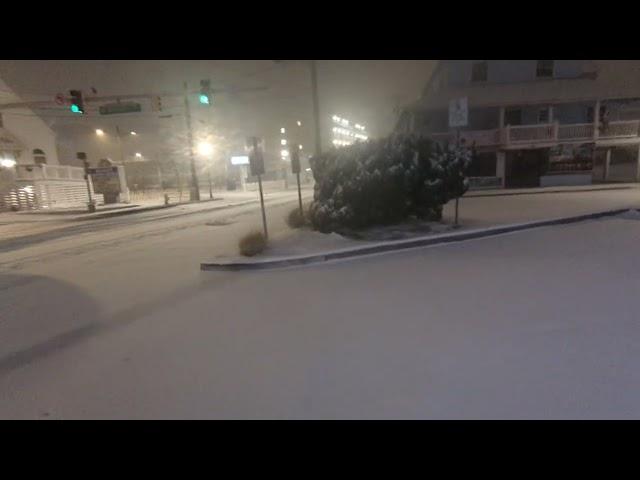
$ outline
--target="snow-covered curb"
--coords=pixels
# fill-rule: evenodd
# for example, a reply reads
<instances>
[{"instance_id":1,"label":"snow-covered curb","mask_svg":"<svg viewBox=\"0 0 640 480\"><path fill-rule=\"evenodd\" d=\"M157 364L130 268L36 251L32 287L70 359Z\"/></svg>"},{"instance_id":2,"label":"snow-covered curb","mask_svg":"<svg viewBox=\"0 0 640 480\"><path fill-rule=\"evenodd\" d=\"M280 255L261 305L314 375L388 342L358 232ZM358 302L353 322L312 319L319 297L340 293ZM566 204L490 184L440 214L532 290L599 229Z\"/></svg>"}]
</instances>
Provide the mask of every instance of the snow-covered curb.
<instances>
[{"instance_id":1,"label":"snow-covered curb","mask_svg":"<svg viewBox=\"0 0 640 480\"><path fill-rule=\"evenodd\" d=\"M449 243L492 236L542 227L574 223L609 216L616 216L636 209L625 208L559 218L498 226L437 235L433 235L401 240L370 243L366 245L344 249L338 249L321 253L265 259L248 259L244 261L237 261L201 263L200 270L205 271L231 271L272 269L298 265L304 265L342 259L346 259L408 249Z\"/></svg>"}]
</instances>

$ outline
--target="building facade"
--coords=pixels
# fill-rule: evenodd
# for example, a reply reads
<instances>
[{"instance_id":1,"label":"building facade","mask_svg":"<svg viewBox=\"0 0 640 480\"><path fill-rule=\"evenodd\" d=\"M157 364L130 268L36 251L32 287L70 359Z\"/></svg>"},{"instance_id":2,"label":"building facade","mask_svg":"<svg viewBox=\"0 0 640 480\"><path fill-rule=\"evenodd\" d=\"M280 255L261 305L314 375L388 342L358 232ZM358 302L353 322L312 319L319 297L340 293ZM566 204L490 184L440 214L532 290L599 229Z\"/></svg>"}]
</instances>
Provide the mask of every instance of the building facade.
<instances>
[{"instance_id":1,"label":"building facade","mask_svg":"<svg viewBox=\"0 0 640 480\"><path fill-rule=\"evenodd\" d=\"M405 108L396 130L427 135L440 142L451 142L458 138L476 150L469 174L477 186L527 187L640 181L640 61L556 60L451 60L440 62L419 100ZM457 99L467 99L468 115L466 126L454 129L449 126L449 104Z\"/></svg>"},{"instance_id":2,"label":"building facade","mask_svg":"<svg viewBox=\"0 0 640 480\"><path fill-rule=\"evenodd\" d=\"M22 101L0 78L0 209L47 208L87 205L88 199L87 185L84 176L84 168L59 165L56 137L54 132L36 113L22 105Z\"/></svg>"}]
</instances>

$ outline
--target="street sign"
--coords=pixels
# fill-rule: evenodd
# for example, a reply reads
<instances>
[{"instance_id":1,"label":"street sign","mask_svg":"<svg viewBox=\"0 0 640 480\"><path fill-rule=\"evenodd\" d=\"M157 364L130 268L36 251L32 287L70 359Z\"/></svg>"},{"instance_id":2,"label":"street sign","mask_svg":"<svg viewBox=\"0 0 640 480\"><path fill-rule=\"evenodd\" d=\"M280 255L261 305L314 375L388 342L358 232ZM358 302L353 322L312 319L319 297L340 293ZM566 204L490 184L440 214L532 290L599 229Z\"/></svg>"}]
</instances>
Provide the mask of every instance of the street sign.
<instances>
[{"instance_id":1,"label":"street sign","mask_svg":"<svg viewBox=\"0 0 640 480\"><path fill-rule=\"evenodd\" d=\"M290 157L291 163L292 173L297 174L299 174L301 169L299 152L297 148L294 147L290 149Z\"/></svg>"},{"instance_id":2,"label":"street sign","mask_svg":"<svg viewBox=\"0 0 640 480\"><path fill-rule=\"evenodd\" d=\"M141 104L136 102L123 102L121 103L115 103L103 105L99 107L99 113L102 115L118 114L129 113L142 112Z\"/></svg>"},{"instance_id":3,"label":"street sign","mask_svg":"<svg viewBox=\"0 0 640 480\"><path fill-rule=\"evenodd\" d=\"M245 155L240 155L242 156L232 156L231 159L231 164L234 165L250 165L249 156Z\"/></svg>"},{"instance_id":4,"label":"street sign","mask_svg":"<svg viewBox=\"0 0 640 480\"><path fill-rule=\"evenodd\" d=\"M459 98L453 99L449 101L449 127L462 127L467 126L468 122L468 103L466 97Z\"/></svg>"},{"instance_id":5,"label":"street sign","mask_svg":"<svg viewBox=\"0 0 640 480\"><path fill-rule=\"evenodd\" d=\"M55 97L55 103L59 105L64 105L65 101L65 97L64 94L60 93L57 93Z\"/></svg>"},{"instance_id":6,"label":"street sign","mask_svg":"<svg viewBox=\"0 0 640 480\"><path fill-rule=\"evenodd\" d=\"M263 155L259 146L259 139L256 137L249 137L246 142L251 145L251 151L249 157L250 168L252 176L263 175L265 172Z\"/></svg>"}]
</instances>

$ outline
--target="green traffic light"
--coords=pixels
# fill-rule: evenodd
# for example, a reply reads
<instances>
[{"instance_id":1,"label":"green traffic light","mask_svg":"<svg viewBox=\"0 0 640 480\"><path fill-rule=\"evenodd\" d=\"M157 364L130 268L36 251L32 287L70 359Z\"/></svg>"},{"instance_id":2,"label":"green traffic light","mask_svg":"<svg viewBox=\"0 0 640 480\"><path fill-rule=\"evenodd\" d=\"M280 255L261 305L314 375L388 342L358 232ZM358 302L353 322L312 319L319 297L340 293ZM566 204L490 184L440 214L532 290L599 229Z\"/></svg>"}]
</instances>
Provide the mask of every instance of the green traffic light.
<instances>
[{"instance_id":1,"label":"green traffic light","mask_svg":"<svg viewBox=\"0 0 640 480\"><path fill-rule=\"evenodd\" d=\"M210 105L210 101L209 96L205 94L201 94L199 98L200 103L206 105Z\"/></svg>"},{"instance_id":2,"label":"green traffic light","mask_svg":"<svg viewBox=\"0 0 640 480\"><path fill-rule=\"evenodd\" d=\"M71 112L76 113L83 113L80 109L78 105L74 104L72 104L70 108Z\"/></svg>"}]
</instances>

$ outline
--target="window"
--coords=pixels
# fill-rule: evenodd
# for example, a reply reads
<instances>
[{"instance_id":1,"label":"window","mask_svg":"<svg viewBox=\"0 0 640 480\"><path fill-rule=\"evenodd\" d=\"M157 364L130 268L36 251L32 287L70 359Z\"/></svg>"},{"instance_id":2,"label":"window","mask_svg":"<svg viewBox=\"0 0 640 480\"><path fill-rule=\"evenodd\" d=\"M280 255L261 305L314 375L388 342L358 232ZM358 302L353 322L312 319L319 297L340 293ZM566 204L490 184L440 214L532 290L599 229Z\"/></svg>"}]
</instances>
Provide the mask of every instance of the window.
<instances>
[{"instance_id":1,"label":"window","mask_svg":"<svg viewBox=\"0 0 640 480\"><path fill-rule=\"evenodd\" d=\"M504 119L505 125L522 125L522 113L521 109L506 109Z\"/></svg>"},{"instance_id":2,"label":"window","mask_svg":"<svg viewBox=\"0 0 640 480\"><path fill-rule=\"evenodd\" d=\"M553 77L554 69L554 60L537 60L536 78L549 78Z\"/></svg>"},{"instance_id":3,"label":"window","mask_svg":"<svg viewBox=\"0 0 640 480\"><path fill-rule=\"evenodd\" d=\"M39 149L34 149L33 152L34 163L37 164L46 164L46 156L43 150Z\"/></svg>"},{"instance_id":4,"label":"window","mask_svg":"<svg viewBox=\"0 0 640 480\"><path fill-rule=\"evenodd\" d=\"M538 117L538 123L544 124L549 122L549 109L547 108L543 108L539 110Z\"/></svg>"},{"instance_id":5,"label":"window","mask_svg":"<svg viewBox=\"0 0 640 480\"><path fill-rule=\"evenodd\" d=\"M488 61L480 61L478 62L474 62L472 66L472 82L483 82L487 81L488 69Z\"/></svg>"}]
</instances>

